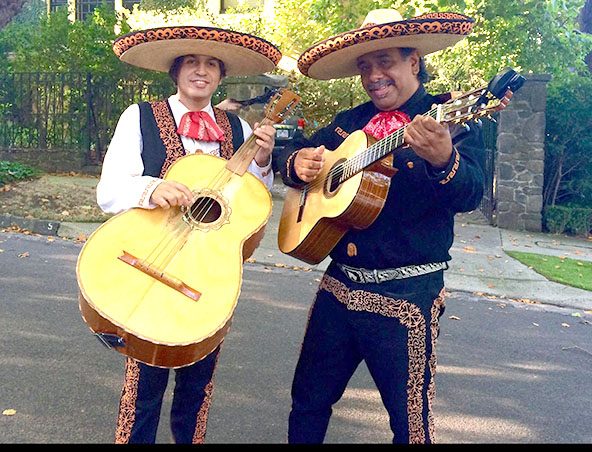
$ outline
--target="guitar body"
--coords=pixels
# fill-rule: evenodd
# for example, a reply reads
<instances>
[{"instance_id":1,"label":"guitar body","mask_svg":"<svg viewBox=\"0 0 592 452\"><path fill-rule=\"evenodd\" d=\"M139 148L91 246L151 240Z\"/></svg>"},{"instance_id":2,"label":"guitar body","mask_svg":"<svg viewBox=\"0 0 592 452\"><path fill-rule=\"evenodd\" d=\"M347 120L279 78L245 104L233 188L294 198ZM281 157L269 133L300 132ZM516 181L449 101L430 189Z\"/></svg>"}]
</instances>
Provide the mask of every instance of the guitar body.
<instances>
[{"instance_id":1,"label":"guitar body","mask_svg":"<svg viewBox=\"0 0 592 452\"><path fill-rule=\"evenodd\" d=\"M303 189L288 189L284 203L278 233L278 243L280 251L311 264L317 264L327 256L349 229L364 229L371 225L378 215L384 205L390 185L390 180L397 170L392 167L392 153L335 187L331 186L331 170L334 166L363 152L371 145L374 139L362 131L355 131L335 150L324 154L326 160L323 169L316 179L308 184L304 205L301 205Z\"/></svg>"},{"instance_id":2,"label":"guitar body","mask_svg":"<svg viewBox=\"0 0 592 452\"><path fill-rule=\"evenodd\" d=\"M261 239L265 225L271 213L271 196L265 185L250 173L237 176L225 168L227 161L210 155L196 154L181 158L171 166L165 178L183 183L192 189L198 199L213 201L216 208L204 219L192 217L178 208L148 210L137 208L116 215L99 227L89 238L81 250L77 264L80 311L89 328L100 337L119 338L112 347L121 353L151 365L171 368L189 365L205 357L221 343L229 329L241 287L243 262L254 250ZM227 176L228 182L214 186L211 179L220 174Z\"/></svg>"}]
</instances>

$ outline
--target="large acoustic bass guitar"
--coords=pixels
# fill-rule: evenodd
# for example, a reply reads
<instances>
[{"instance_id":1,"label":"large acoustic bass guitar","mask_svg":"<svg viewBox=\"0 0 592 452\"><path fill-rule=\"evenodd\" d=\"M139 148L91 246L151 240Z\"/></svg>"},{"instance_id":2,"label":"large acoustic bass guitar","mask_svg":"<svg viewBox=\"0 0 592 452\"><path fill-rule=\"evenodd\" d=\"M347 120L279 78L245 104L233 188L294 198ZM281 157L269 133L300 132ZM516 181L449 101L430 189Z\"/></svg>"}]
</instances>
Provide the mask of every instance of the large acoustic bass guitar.
<instances>
[{"instance_id":1,"label":"large acoustic bass guitar","mask_svg":"<svg viewBox=\"0 0 592 452\"><path fill-rule=\"evenodd\" d=\"M134 208L116 215L99 227L87 240L79 255L76 268L79 288L79 307L84 320L105 346L150 365L173 368L189 365L205 357L220 344L229 330L241 288L243 263L258 246L272 209L271 195L263 183L247 170L259 148L253 133L229 160L206 154L193 154L180 158L167 171L165 179L181 182L192 190L195 202L188 208L152 209ZM280 123L300 101L298 95L281 89L270 101L261 125Z\"/></svg>"},{"instance_id":2,"label":"large acoustic bass guitar","mask_svg":"<svg viewBox=\"0 0 592 452\"><path fill-rule=\"evenodd\" d=\"M379 141L360 130L352 132L336 150L324 153L325 163L322 170L316 178L301 188L288 188L278 230L278 244L281 251L310 264L317 264L325 258L349 229L364 229L371 225L383 208L389 190L391 178L398 172L392 165L393 151L406 145L403 138L405 126ZM425 113L441 123L461 124L488 115L505 107L504 98L509 91L514 92L522 86L524 78L509 67L494 77L486 87L463 94L433 108Z\"/></svg>"}]
</instances>

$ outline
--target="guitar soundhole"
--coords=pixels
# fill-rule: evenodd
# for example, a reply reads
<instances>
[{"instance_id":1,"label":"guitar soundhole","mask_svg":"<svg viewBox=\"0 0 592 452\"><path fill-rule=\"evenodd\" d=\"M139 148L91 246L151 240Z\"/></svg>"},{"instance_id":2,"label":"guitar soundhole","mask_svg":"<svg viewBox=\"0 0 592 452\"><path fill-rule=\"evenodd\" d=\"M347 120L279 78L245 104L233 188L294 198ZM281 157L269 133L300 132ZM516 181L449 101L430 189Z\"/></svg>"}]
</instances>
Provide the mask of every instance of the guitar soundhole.
<instances>
[{"instance_id":1,"label":"guitar soundhole","mask_svg":"<svg viewBox=\"0 0 592 452\"><path fill-rule=\"evenodd\" d=\"M192 220L198 223L204 223L208 224L216 221L220 218L222 211L222 207L218 201L210 197L200 197L191 205L189 216L190 215Z\"/></svg>"},{"instance_id":2,"label":"guitar soundhole","mask_svg":"<svg viewBox=\"0 0 592 452\"><path fill-rule=\"evenodd\" d=\"M340 159L334 163L334 164L328 172L325 181L324 188L325 196L330 197L334 195L339 189L341 184L344 172L344 168L342 164L347 160L345 159Z\"/></svg>"},{"instance_id":3,"label":"guitar soundhole","mask_svg":"<svg viewBox=\"0 0 592 452\"><path fill-rule=\"evenodd\" d=\"M232 210L226 198L219 191L208 189L203 189L199 191L194 191L195 201L189 208L181 208L184 220L191 228L205 232L218 229L229 222Z\"/></svg>"}]
</instances>

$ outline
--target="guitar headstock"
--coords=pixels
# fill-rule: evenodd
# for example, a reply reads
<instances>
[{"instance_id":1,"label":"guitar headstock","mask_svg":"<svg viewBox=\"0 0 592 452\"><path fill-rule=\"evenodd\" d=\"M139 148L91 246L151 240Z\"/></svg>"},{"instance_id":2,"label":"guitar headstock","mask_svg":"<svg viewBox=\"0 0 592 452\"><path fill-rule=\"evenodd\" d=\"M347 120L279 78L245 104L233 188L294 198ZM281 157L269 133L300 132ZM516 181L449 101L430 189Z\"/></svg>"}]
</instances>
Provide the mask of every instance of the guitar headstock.
<instances>
[{"instance_id":1,"label":"guitar headstock","mask_svg":"<svg viewBox=\"0 0 592 452\"><path fill-rule=\"evenodd\" d=\"M298 95L286 89L283 88L278 91L271 99L265 110L265 117L274 122L275 123L281 123L299 103L301 99Z\"/></svg>"},{"instance_id":2,"label":"guitar headstock","mask_svg":"<svg viewBox=\"0 0 592 452\"><path fill-rule=\"evenodd\" d=\"M441 106L440 115L440 122L445 123L462 123L490 115L505 108L513 94L524 84L525 78L509 67L494 77L489 83L487 87L478 89L461 95L452 99Z\"/></svg>"}]
</instances>

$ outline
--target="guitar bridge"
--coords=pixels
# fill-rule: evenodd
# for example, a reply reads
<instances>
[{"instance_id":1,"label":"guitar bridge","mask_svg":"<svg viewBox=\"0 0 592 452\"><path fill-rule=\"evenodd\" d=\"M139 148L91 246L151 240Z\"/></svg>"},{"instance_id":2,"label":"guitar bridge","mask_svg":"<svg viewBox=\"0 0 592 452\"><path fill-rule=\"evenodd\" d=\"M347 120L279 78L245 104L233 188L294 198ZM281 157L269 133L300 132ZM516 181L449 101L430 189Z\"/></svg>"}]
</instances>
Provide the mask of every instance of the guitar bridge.
<instances>
[{"instance_id":1,"label":"guitar bridge","mask_svg":"<svg viewBox=\"0 0 592 452\"><path fill-rule=\"evenodd\" d=\"M117 258L151 277L176 290L194 301L198 301L201 295L201 293L185 284L184 282L149 264L148 264L143 260L139 259L124 250L122 255Z\"/></svg>"}]
</instances>

